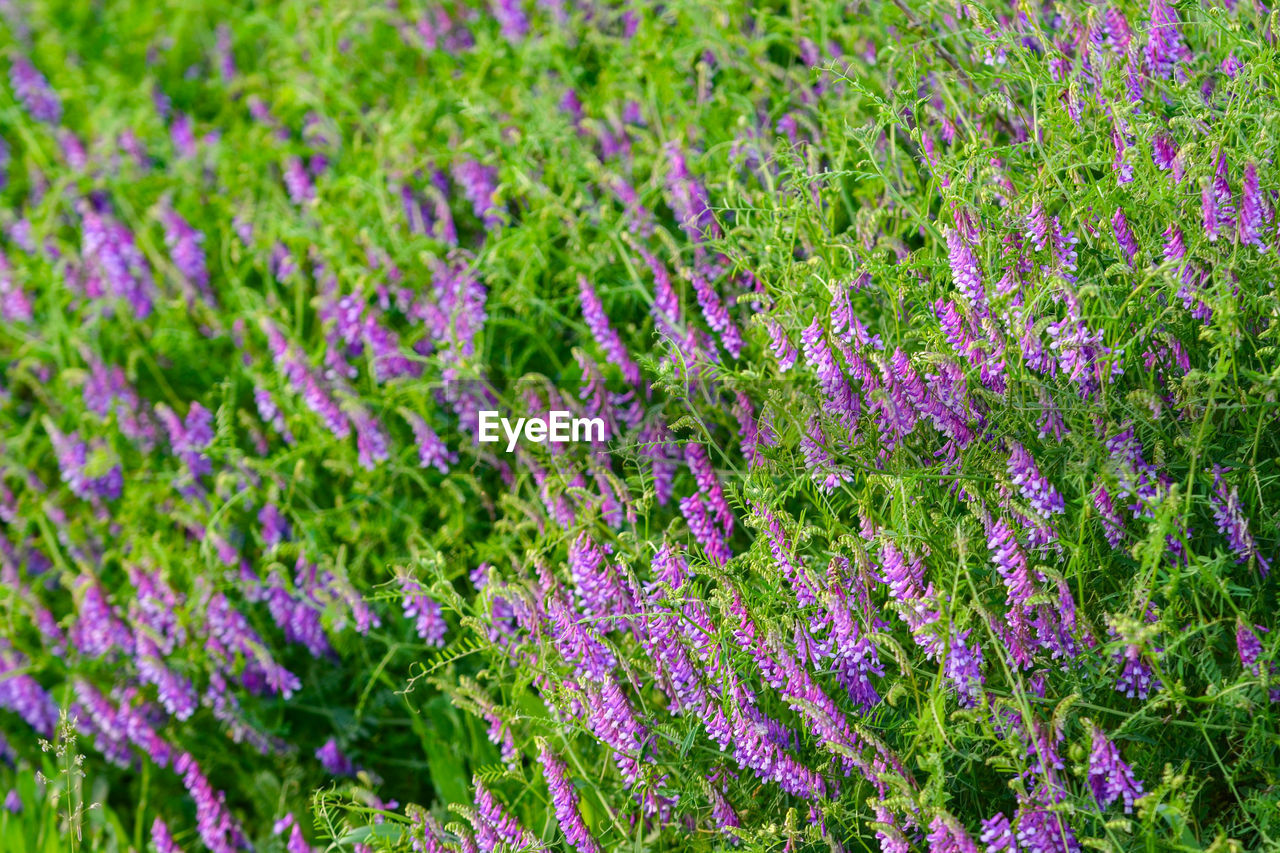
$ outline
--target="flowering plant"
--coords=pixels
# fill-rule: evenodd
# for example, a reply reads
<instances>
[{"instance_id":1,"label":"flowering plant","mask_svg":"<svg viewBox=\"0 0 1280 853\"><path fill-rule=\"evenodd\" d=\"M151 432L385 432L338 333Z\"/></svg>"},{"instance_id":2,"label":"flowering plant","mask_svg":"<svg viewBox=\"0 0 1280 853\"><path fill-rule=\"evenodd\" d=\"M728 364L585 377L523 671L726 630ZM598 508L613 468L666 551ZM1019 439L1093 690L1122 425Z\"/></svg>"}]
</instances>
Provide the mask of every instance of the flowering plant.
<instances>
[{"instance_id":1,"label":"flowering plant","mask_svg":"<svg viewBox=\"0 0 1280 853\"><path fill-rule=\"evenodd\" d=\"M153 4L125 2L82 11L16 0L5 4L0 134L6 212L0 215L0 717L5 849L42 849L57 834L38 738L79 736L90 800L83 827L95 849L486 851L531 849L1005 851L1266 849L1280 842L1274 565L1280 545L1280 391L1274 16L1259 6L903 3L801 8L731 4L410 3L317 9L289 0L215 21L212 7L155 22ZM600 425L578 442L481 442L482 416L546 419L555 411Z\"/></svg>"}]
</instances>

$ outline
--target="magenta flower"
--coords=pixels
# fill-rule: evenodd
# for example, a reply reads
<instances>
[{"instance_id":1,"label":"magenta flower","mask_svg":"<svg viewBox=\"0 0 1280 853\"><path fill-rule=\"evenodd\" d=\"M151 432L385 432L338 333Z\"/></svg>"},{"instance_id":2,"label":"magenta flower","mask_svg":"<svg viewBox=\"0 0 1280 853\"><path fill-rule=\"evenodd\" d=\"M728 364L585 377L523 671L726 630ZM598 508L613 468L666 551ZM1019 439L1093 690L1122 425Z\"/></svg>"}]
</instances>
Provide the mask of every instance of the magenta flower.
<instances>
[{"instance_id":1,"label":"magenta flower","mask_svg":"<svg viewBox=\"0 0 1280 853\"><path fill-rule=\"evenodd\" d=\"M1177 12L1168 0L1151 0L1149 8L1148 39L1145 54L1147 65L1154 74L1160 77L1170 77L1179 63L1183 60L1187 49L1183 43L1180 28L1180 23Z\"/></svg>"},{"instance_id":2,"label":"magenta flower","mask_svg":"<svg viewBox=\"0 0 1280 853\"><path fill-rule=\"evenodd\" d=\"M578 853L601 853L602 849L583 821L578 802L578 797L568 777L568 768L561 759L551 752L545 742L540 745L538 760L543 769L557 822L570 845Z\"/></svg>"},{"instance_id":3,"label":"magenta flower","mask_svg":"<svg viewBox=\"0 0 1280 853\"><path fill-rule=\"evenodd\" d=\"M1245 167L1238 228L1239 239L1242 243L1255 246L1260 252L1266 252L1268 247L1263 241L1262 233L1267 216L1266 203L1259 188L1256 164L1249 162Z\"/></svg>"},{"instance_id":4,"label":"magenta flower","mask_svg":"<svg viewBox=\"0 0 1280 853\"><path fill-rule=\"evenodd\" d=\"M1088 774L1090 786L1096 801L1101 808L1105 809L1118 799L1123 800L1125 814L1132 813L1134 801L1143 795L1143 785L1134 775L1131 769L1122 759L1117 748L1096 726L1093 731Z\"/></svg>"},{"instance_id":5,"label":"magenta flower","mask_svg":"<svg viewBox=\"0 0 1280 853\"><path fill-rule=\"evenodd\" d=\"M1255 631L1242 618L1238 618L1235 636L1242 667L1254 673L1255 675L1259 674L1258 660L1263 650L1262 642Z\"/></svg>"},{"instance_id":6,"label":"magenta flower","mask_svg":"<svg viewBox=\"0 0 1280 853\"><path fill-rule=\"evenodd\" d=\"M1014 484L1036 512L1045 518L1065 512L1065 504L1062 496L1041 473L1033 458L1022 444L1010 440L1011 450L1007 467L1008 473Z\"/></svg>"},{"instance_id":7,"label":"magenta flower","mask_svg":"<svg viewBox=\"0 0 1280 853\"><path fill-rule=\"evenodd\" d=\"M1218 529L1227 540L1229 546L1236 556L1236 563L1244 563L1256 558L1260 573L1265 576L1270 567L1269 561L1263 558L1249 529L1249 524L1240 502L1237 488L1233 486L1228 489L1220 468L1214 468L1214 492L1210 497L1215 523Z\"/></svg>"},{"instance_id":8,"label":"magenta flower","mask_svg":"<svg viewBox=\"0 0 1280 853\"><path fill-rule=\"evenodd\" d=\"M1122 251L1127 262L1132 266L1139 250L1138 244L1132 232L1122 209L1117 208L1111 220L1117 243Z\"/></svg>"},{"instance_id":9,"label":"magenta flower","mask_svg":"<svg viewBox=\"0 0 1280 853\"><path fill-rule=\"evenodd\" d=\"M315 752L315 756L327 773L336 776L351 776L355 774L355 767L351 760L339 749L335 738L331 737L320 747Z\"/></svg>"},{"instance_id":10,"label":"magenta flower","mask_svg":"<svg viewBox=\"0 0 1280 853\"><path fill-rule=\"evenodd\" d=\"M34 120L49 124L58 124L62 115L61 101L44 76L23 56L17 55L13 59L10 69L10 83L17 98Z\"/></svg>"},{"instance_id":11,"label":"magenta flower","mask_svg":"<svg viewBox=\"0 0 1280 853\"><path fill-rule=\"evenodd\" d=\"M444 618L442 606L427 595L419 582L406 575L399 577L399 584L402 597L402 607L405 617L414 620L416 632L423 641L432 646L441 647L445 645L448 626Z\"/></svg>"},{"instance_id":12,"label":"magenta flower","mask_svg":"<svg viewBox=\"0 0 1280 853\"><path fill-rule=\"evenodd\" d=\"M969 302L974 309L980 313L986 313L986 297L982 280L982 273L976 257L968 240L957 228L946 228L945 233L948 249L949 260L953 281L957 289Z\"/></svg>"}]
</instances>

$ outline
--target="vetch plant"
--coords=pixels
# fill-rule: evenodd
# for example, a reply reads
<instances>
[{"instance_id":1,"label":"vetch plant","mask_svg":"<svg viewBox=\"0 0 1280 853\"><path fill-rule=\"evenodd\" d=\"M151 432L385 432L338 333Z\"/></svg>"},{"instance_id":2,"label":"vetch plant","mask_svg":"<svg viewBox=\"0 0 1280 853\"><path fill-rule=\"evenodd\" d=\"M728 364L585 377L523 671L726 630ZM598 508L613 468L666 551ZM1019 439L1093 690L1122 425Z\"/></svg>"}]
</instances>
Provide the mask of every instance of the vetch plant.
<instances>
[{"instance_id":1,"label":"vetch plant","mask_svg":"<svg viewBox=\"0 0 1280 853\"><path fill-rule=\"evenodd\" d=\"M1275 561L1280 544L1275 54L1273 14L1241 3L804 5L439 2L320 7L284 0L250 10L121 2L85 9L19 0L0 5L0 560L0 788L14 792L0 821L4 849L46 849L79 826L85 849L260 851L754 850L1013 851L1269 849L1279 843ZM40 747L63 715L97 808L53 823L36 775L58 773Z\"/></svg>"}]
</instances>

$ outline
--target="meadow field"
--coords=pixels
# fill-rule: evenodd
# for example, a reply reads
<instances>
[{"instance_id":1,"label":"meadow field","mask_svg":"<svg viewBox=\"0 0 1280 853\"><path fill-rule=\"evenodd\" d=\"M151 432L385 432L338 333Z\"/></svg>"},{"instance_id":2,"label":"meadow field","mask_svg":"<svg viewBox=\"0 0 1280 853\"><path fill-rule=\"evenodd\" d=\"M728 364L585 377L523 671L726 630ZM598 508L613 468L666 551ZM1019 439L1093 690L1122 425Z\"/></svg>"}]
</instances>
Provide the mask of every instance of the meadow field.
<instances>
[{"instance_id":1,"label":"meadow field","mask_svg":"<svg viewBox=\"0 0 1280 853\"><path fill-rule=\"evenodd\" d=\"M1280 163L1280 16L1258 0L1042 3L527 0L0 0L0 853L464 853L664 851L1035 853L1280 850Z\"/></svg>"}]
</instances>

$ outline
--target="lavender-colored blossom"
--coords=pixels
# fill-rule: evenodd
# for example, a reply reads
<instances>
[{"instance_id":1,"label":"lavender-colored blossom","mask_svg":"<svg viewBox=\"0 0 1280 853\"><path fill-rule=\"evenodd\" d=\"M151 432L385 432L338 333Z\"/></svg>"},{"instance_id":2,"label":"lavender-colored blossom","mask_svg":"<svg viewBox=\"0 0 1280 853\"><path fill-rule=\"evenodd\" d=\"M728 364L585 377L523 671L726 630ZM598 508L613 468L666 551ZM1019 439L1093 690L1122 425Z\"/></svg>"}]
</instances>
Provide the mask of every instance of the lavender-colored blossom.
<instances>
[{"instance_id":1,"label":"lavender-colored blossom","mask_svg":"<svg viewBox=\"0 0 1280 853\"><path fill-rule=\"evenodd\" d=\"M82 200L77 205L82 227L81 252L86 274L85 290L92 297L110 294L126 301L139 319L145 319L151 312L154 287L150 266L137 246L132 232L122 224L96 209L88 201Z\"/></svg>"},{"instance_id":2,"label":"lavender-colored blossom","mask_svg":"<svg viewBox=\"0 0 1280 853\"><path fill-rule=\"evenodd\" d=\"M1144 700L1154 691L1158 691L1162 685L1150 666L1144 659L1142 646L1136 643L1126 643L1122 650L1116 652L1114 660L1121 667L1114 689L1130 698Z\"/></svg>"},{"instance_id":3,"label":"lavender-colored blossom","mask_svg":"<svg viewBox=\"0 0 1280 853\"><path fill-rule=\"evenodd\" d=\"M521 41L529 33L529 22L528 17L524 11L521 0L492 0L491 9L494 17L499 23L503 37L513 44Z\"/></svg>"},{"instance_id":4,"label":"lavender-colored blossom","mask_svg":"<svg viewBox=\"0 0 1280 853\"><path fill-rule=\"evenodd\" d=\"M583 309L583 316L598 345L612 363L620 368L626 381L635 388L640 385L640 368L631 357L617 332L613 329L599 297L594 288L585 276L580 275L578 280L580 301Z\"/></svg>"},{"instance_id":5,"label":"lavender-colored blossom","mask_svg":"<svg viewBox=\"0 0 1280 853\"><path fill-rule=\"evenodd\" d=\"M183 853L175 841L166 823L158 816L153 822L150 832L151 841L155 848L157 853Z\"/></svg>"},{"instance_id":6,"label":"lavender-colored blossom","mask_svg":"<svg viewBox=\"0 0 1280 853\"><path fill-rule=\"evenodd\" d=\"M578 804L579 799L568 777L568 769L564 762L543 743L540 748L538 757L546 779L556 820L570 845L578 853L601 853L602 849L584 822Z\"/></svg>"},{"instance_id":7,"label":"lavender-colored blossom","mask_svg":"<svg viewBox=\"0 0 1280 853\"><path fill-rule=\"evenodd\" d=\"M1049 482L1040 471L1033 458L1022 444L1010 441L1011 449L1007 467L1008 473L1014 484L1036 512L1045 518L1065 512L1065 503L1063 497Z\"/></svg>"},{"instance_id":8,"label":"lavender-colored blossom","mask_svg":"<svg viewBox=\"0 0 1280 853\"><path fill-rule=\"evenodd\" d=\"M1139 251L1139 247L1122 209L1117 208L1111 220L1115 237L1119 246L1123 253L1127 262L1132 266Z\"/></svg>"},{"instance_id":9,"label":"lavender-colored blossom","mask_svg":"<svg viewBox=\"0 0 1280 853\"><path fill-rule=\"evenodd\" d=\"M0 641L0 706L18 715L40 735L47 738L52 738L58 719L58 705L45 689L26 671L28 662L22 654L10 648L8 640Z\"/></svg>"},{"instance_id":10,"label":"lavender-colored blossom","mask_svg":"<svg viewBox=\"0 0 1280 853\"><path fill-rule=\"evenodd\" d=\"M1134 775L1130 767L1123 761L1117 748L1096 726L1093 731L1088 773L1089 783L1095 799L1101 808L1106 809L1118 799L1122 799L1125 813L1132 813L1134 801L1143 795L1143 785Z\"/></svg>"},{"instance_id":11,"label":"lavender-colored blossom","mask_svg":"<svg viewBox=\"0 0 1280 853\"><path fill-rule=\"evenodd\" d=\"M198 152L193 123L191 118L184 113L179 112L174 115L170 128L170 139L177 153L180 158L194 158Z\"/></svg>"},{"instance_id":12,"label":"lavender-colored blossom","mask_svg":"<svg viewBox=\"0 0 1280 853\"><path fill-rule=\"evenodd\" d=\"M33 307L31 297L14 279L13 269L3 251L0 251L0 320L4 320L8 323L26 323L33 317Z\"/></svg>"},{"instance_id":13,"label":"lavender-colored blossom","mask_svg":"<svg viewBox=\"0 0 1280 853\"><path fill-rule=\"evenodd\" d=\"M1036 593L1035 584L1024 552L1019 544L1012 528L1003 518L994 518L987 521L987 531L988 547L992 553L992 561L998 573L1003 580L1007 590L1008 604L1015 606L1023 606Z\"/></svg>"},{"instance_id":14,"label":"lavender-colored blossom","mask_svg":"<svg viewBox=\"0 0 1280 853\"><path fill-rule=\"evenodd\" d=\"M290 525L274 503L266 503L256 516L260 526L260 533L264 546L269 549L273 548L290 536Z\"/></svg>"},{"instance_id":15,"label":"lavender-colored blossom","mask_svg":"<svg viewBox=\"0 0 1280 853\"><path fill-rule=\"evenodd\" d=\"M780 324L771 318L766 320L766 324L770 337L770 347L780 371L785 372L789 371L795 364L798 356L797 350Z\"/></svg>"},{"instance_id":16,"label":"lavender-colored blossom","mask_svg":"<svg viewBox=\"0 0 1280 853\"><path fill-rule=\"evenodd\" d=\"M980 645L976 640L970 646L967 641L971 632L967 630L962 632L953 631L950 642L944 669L945 675L955 688L958 694L960 707L965 708L977 707L981 702L983 680L982 671L983 657Z\"/></svg>"},{"instance_id":17,"label":"lavender-colored blossom","mask_svg":"<svg viewBox=\"0 0 1280 853\"><path fill-rule=\"evenodd\" d=\"M481 219L486 229L493 229L501 225L503 219L501 210L495 199L498 182L498 171L496 167L487 166L473 160L463 160L453 166L453 179L459 184L466 199L471 203L475 215Z\"/></svg>"},{"instance_id":18,"label":"lavender-colored blossom","mask_svg":"<svg viewBox=\"0 0 1280 853\"><path fill-rule=\"evenodd\" d=\"M160 651L147 633L138 631L135 638L137 672L141 682L155 686L160 703L169 714L179 721L189 719L196 709L197 699L195 689L189 679L170 668L160 659Z\"/></svg>"},{"instance_id":19,"label":"lavender-colored blossom","mask_svg":"<svg viewBox=\"0 0 1280 853\"><path fill-rule=\"evenodd\" d=\"M335 738L331 737L320 747L315 752L315 756L325 771L333 776L353 776L355 772L355 767L353 763L339 748Z\"/></svg>"},{"instance_id":20,"label":"lavender-colored blossom","mask_svg":"<svg viewBox=\"0 0 1280 853\"><path fill-rule=\"evenodd\" d=\"M174 265L178 272L199 289L203 293L207 292L209 277L204 251L201 245L204 241L204 235L190 226L188 222L172 208L166 208L161 215L165 227L164 238Z\"/></svg>"},{"instance_id":21,"label":"lavender-colored blossom","mask_svg":"<svg viewBox=\"0 0 1280 853\"><path fill-rule=\"evenodd\" d=\"M482 849L492 852L502 845L512 850L523 850L537 847L537 840L530 831L522 826L491 793L478 776L472 779L475 792L474 798L476 809L475 830Z\"/></svg>"},{"instance_id":22,"label":"lavender-colored blossom","mask_svg":"<svg viewBox=\"0 0 1280 853\"><path fill-rule=\"evenodd\" d=\"M1260 252L1265 252L1268 248L1262 237L1266 217L1265 202L1260 190L1256 164L1250 162L1245 165L1238 230L1239 238L1242 243L1255 246Z\"/></svg>"},{"instance_id":23,"label":"lavender-colored blossom","mask_svg":"<svg viewBox=\"0 0 1280 853\"><path fill-rule=\"evenodd\" d=\"M982 280L982 273L972 247L959 228L946 228L945 232L952 278L957 289L968 301L975 311L986 313L986 297Z\"/></svg>"},{"instance_id":24,"label":"lavender-colored blossom","mask_svg":"<svg viewBox=\"0 0 1280 853\"><path fill-rule=\"evenodd\" d=\"M457 462L457 454L451 451L421 416L413 413L404 414L413 432L418 451L419 463L422 468L434 468L443 474L447 474L451 465Z\"/></svg>"},{"instance_id":25,"label":"lavender-colored blossom","mask_svg":"<svg viewBox=\"0 0 1280 853\"><path fill-rule=\"evenodd\" d=\"M1184 56L1185 46L1182 41L1178 13L1168 0L1151 0L1149 7L1148 38L1145 54L1147 65L1156 76L1163 77L1170 77Z\"/></svg>"},{"instance_id":26,"label":"lavender-colored blossom","mask_svg":"<svg viewBox=\"0 0 1280 853\"><path fill-rule=\"evenodd\" d=\"M415 629L420 638L429 645L443 648L448 628L441 605L428 596L417 580L405 575L399 578L399 584L402 597L402 607L406 618L414 620Z\"/></svg>"},{"instance_id":27,"label":"lavender-colored blossom","mask_svg":"<svg viewBox=\"0 0 1280 853\"><path fill-rule=\"evenodd\" d=\"M732 552L725 539L720 527L715 523L702 496L698 494L679 499L679 508L688 525L690 532L703 548L708 558L718 565L724 565L732 556Z\"/></svg>"},{"instance_id":28,"label":"lavender-colored blossom","mask_svg":"<svg viewBox=\"0 0 1280 853\"><path fill-rule=\"evenodd\" d=\"M1002 853L1006 851L1013 853L1018 850L1013 830L1007 817L1002 811L989 818L983 820L980 841L986 845L986 853Z\"/></svg>"},{"instance_id":29,"label":"lavender-colored blossom","mask_svg":"<svg viewBox=\"0 0 1280 853\"><path fill-rule=\"evenodd\" d=\"M710 207L705 187L689 172L683 151L677 142L671 142L664 149L668 167L666 182L669 203L681 228L692 242L699 243L711 239L717 239L723 234Z\"/></svg>"},{"instance_id":30,"label":"lavender-colored blossom","mask_svg":"<svg viewBox=\"0 0 1280 853\"><path fill-rule=\"evenodd\" d=\"M294 440L292 434L288 428L283 416L269 391L260 387L254 389L254 398L256 407L263 422L269 425L279 434L286 444L292 444Z\"/></svg>"},{"instance_id":31,"label":"lavender-colored blossom","mask_svg":"<svg viewBox=\"0 0 1280 853\"><path fill-rule=\"evenodd\" d=\"M1240 660L1243 668L1252 672L1256 675L1260 672L1258 660L1263 650L1263 646L1261 640L1255 631L1242 618L1238 618L1235 636Z\"/></svg>"},{"instance_id":32,"label":"lavender-colored blossom","mask_svg":"<svg viewBox=\"0 0 1280 853\"><path fill-rule=\"evenodd\" d=\"M962 825L952 817L939 815L934 817L929 826L930 831L927 837L930 853L979 853L978 848Z\"/></svg>"},{"instance_id":33,"label":"lavender-colored blossom","mask_svg":"<svg viewBox=\"0 0 1280 853\"><path fill-rule=\"evenodd\" d=\"M1112 139L1114 151L1113 170L1116 176L1117 183L1122 185L1133 181L1134 166L1126 155L1130 145L1124 134L1118 126L1113 126L1112 133Z\"/></svg>"},{"instance_id":34,"label":"lavender-colored blossom","mask_svg":"<svg viewBox=\"0 0 1280 853\"><path fill-rule=\"evenodd\" d=\"M49 124L58 124L62 115L62 106L61 101L44 76L24 56L18 55L13 58L10 70L10 83L16 96L33 119Z\"/></svg>"},{"instance_id":35,"label":"lavender-colored blossom","mask_svg":"<svg viewBox=\"0 0 1280 853\"><path fill-rule=\"evenodd\" d=\"M290 199L295 205L302 206L315 200L315 190L301 157L294 156L287 159L283 168L283 180Z\"/></svg>"},{"instance_id":36,"label":"lavender-colored blossom","mask_svg":"<svg viewBox=\"0 0 1280 853\"><path fill-rule=\"evenodd\" d=\"M1248 520L1244 513L1236 487L1232 486L1228 489L1226 481L1222 477L1222 469L1214 469L1214 491L1210 498L1210 502L1216 526L1226 539L1238 563L1244 563L1256 558L1259 570L1264 576L1268 571L1271 563L1260 554L1256 541L1250 531Z\"/></svg>"},{"instance_id":37,"label":"lavender-colored blossom","mask_svg":"<svg viewBox=\"0 0 1280 853\"><path fill-rule=\"evenodd\" d=\"M1114 548L1118 548L1123 544L1126 535L1123 522L1115 508L1110 494L1104 485L1099 484L1094 490L1090 496L1102 522L1105 537L1110 545Z\"/></svg>"},{"instance_id":38,"label":"lavender-colored blossom","mask_svg":"<svg viewBox=\"0 0 1280 853\"><path fill-rule=\"evenodd\" d=\"M73 493L82 499L91 501L100 499L111 501L118 500L122 493L124 481L120 466L103 441L97 439L91 444L82 441L77 433L64 434L50 427L50 438L55 450L61 477Z\"/></svg>"}]
</instances>

